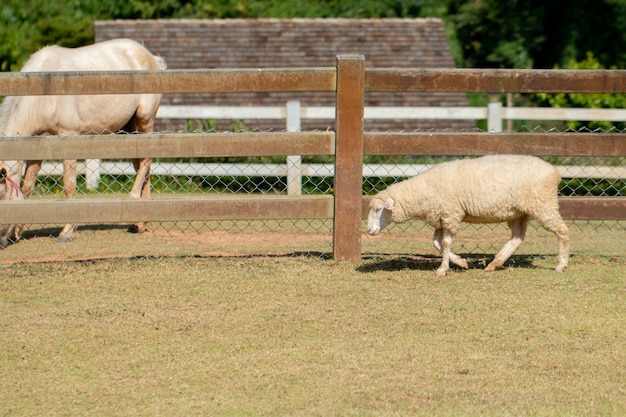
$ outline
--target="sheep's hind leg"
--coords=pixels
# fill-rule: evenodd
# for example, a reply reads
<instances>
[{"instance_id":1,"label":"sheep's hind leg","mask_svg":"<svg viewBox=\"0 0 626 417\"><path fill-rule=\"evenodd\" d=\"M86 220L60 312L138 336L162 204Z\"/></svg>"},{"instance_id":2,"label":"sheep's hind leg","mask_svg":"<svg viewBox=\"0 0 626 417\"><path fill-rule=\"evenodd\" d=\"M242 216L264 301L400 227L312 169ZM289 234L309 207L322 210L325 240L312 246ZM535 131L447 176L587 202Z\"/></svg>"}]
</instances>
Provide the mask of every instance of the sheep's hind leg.
<instances>
[{"instance_id":1,"label":"sheep's hind leg","mask_svg":"<svg viewBox=\"0 0 626 417\"><path fill-rule=\"evenodd\" d=\"M501 267L521 244L525 238L529 217L527 216L522 216L521 218L508 222L509 227L511 230L511 237L502 249L498 252L493 261L484 269L487 271L493 271L497 268Z\"/></svg>"},{"instance_id":2,"label":"sheep's hind leg","mask_svg":"<svg viewBox=\"0 0 626 417\"><path fill-rule=\"evenodd\" d=\"M459 256L451 251L449 251L449 260L454 264L464 269L468 269L468 264L467 260ZM442 237L443 239L443 229L437 229L434 234L433 243L434 247L438 250L440 254L443 254Z\"/></svg>"},{"instance_id":3,"label":"sheep's hind leg","mask_svg":"<svg viewBox=\"0 0 626 417\"><path fill-rule=\"evenodd\" d=\"M568 227L562 219L557 209L556 213L549 217L549 221L538 216L538 220L542 227L549 231L555 233L558 239L559 248L558 259L558 263L555 269L558 272L563 272L568 265L569 255L569 243L570 237Z\"/></svg>"}]
</instances>

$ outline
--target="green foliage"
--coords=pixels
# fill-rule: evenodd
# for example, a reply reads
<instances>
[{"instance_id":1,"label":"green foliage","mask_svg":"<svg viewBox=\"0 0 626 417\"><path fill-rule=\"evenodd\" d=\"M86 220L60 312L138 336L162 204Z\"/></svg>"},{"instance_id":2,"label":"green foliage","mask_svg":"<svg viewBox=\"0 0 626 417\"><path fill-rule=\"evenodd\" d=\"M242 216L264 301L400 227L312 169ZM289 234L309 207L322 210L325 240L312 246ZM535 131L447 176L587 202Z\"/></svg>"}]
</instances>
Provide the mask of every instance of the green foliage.
<instances>
[{"instance_id":1,"label":"green foliage","mask_svg":"<svg viewBox=\"0 0 626 417\"><path fill-rule=\"evenodd\" d=\"M104 2L100 0L73 0L66 2L51 2L47 0L3 0L0 12L0 71L17 71L34 51L48 44L59 44L65 46L77 46L93 43L93 22L97 20L120 19L195 18L349 18L438 17L444 19L445 29L457 66L484 67L547 68L568 62L572 59L583 59L586 52L591 51L605 63L622 67L626 65L626 53L621 46L626 40L626 0L578 0L545 2L537 0L521 1L475 0L302 0L297 2L284 0L114 0Z\"/></svg>"},{"instance_id":2,"label":"green foliage","mask_svg":"<svg viewBox=\"0 0 626 417\"><path fill-rule=\"evenodd\" d=\"M94 38L93 25L94 20L125 19L195 18L257 18L261 17L290 18L298 17L321 18L340 17L355 18L415 17L444 11L435 0L349 0L339 1L329 0L275 1L259 0L114 0L104 2L100 0L73 0L66 2L51 2L47 0L3 0L0 12L0 71L18 71L32 53L44 46L52 44L74 47L92 43Z\"/></svg>"},{"instance_id":3,"label":"green foliage","mask_svg":"<svg viewBox=\"0 0 626 417\"><path fill-rule=\"evenodd\" d=\"M0 14L0 71L15 71L21 68L31 54L45 45L55 44L72 47L92 43L93 39L93 18L99 8L97 1L50 2L46 0L4 0Z\"/></svg>"},{"instance_id":4,"label":"green foliage","mask_svg":"<svg viewBox=\"0 0 626 417\"><path fill-rule=\"evenodd\" d=\"M541 104L557 108L574 108L578 107L583 108L626 108L626 94L592 94L570 93L539 93L535 95L537 101ZM624 129L624 122L600 121L567 121L567 127L573 130L578 130L582 128L586 128L594 130L599 128L608 130L613 128ZM605 68L591 52L588 52L586 58L581 61L571 60L565 67L565 69L587 70L601 70ZM559 70L559 65L554 67Z\"/></svg>"},{"instance_id":5,"label":"green foliage","mask_svg":"<svg viewBox=\"0 0 626 417\"><path fill-rule=\"evenodd\" d=\"M557 64L563 64L573 59L583 59L586 51L593 51L602 61L612 65L625 66L626 56L622 47L626 25L626 2L619 0L559 0L547 2L538 0L515 1L485 0L464 1L458 0L448 11L448 18L453 20L458 40L461 47L465 66L472 67L531 68L550 68Z\"/></svg>"}]
</instances>

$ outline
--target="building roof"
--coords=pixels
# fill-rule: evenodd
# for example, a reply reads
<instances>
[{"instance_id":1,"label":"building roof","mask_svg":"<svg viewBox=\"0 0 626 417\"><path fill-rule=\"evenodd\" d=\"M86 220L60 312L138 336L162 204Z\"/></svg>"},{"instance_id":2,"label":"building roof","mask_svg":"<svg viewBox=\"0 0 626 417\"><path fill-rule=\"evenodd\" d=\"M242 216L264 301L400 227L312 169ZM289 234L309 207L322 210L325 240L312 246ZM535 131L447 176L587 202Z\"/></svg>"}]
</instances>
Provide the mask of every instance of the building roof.
<instances>
[{"instance_id":1,"label":"building roof","mask_svg":"<svg viewBox=\"0 0 626 417\"><path fill-rule=\"evenodd\" d=\"M365 56L366 67L373 68L395 67L400 68L451 68L455 66L440 19L393 19L252 19L200 20L185 19L175 20L128 20L96 21L95 26L96 42L121 37L134 39L142 43L152 52L164 58L170 69L305 67L335 67L337 54L361 54ZM162 104L251 105L283 105L289 100L300 100L303 106L334 105L334 93L313 93L259 93L184 95L166 95ZM366 93L366 106L467 106L464 93L391 93ZM441 129L461 129L474 127L474 122L445 120L415 121L366 121L366 129L390 130ZM303 128L327 128L330 121L303 121ZM250 127L262 126L268 129L267 122L259 122ZM268 128L284 128L283 124Z\"/></svg>"}]
</instances>

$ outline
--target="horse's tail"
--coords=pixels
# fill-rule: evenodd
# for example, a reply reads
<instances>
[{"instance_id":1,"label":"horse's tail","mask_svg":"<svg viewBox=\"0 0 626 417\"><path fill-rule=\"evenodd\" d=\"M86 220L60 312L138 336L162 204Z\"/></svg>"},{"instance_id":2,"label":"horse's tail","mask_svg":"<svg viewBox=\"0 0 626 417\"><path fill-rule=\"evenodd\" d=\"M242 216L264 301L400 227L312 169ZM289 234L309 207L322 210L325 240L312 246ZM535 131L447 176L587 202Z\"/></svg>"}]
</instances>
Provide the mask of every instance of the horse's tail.
<instances>
[{"instance_id":1,"label":"horse's tail","mask_svg":"<svg viewBox=\"0 0 626 417\"><path fill-rule=\"evenodd\" d=\"M167 67L167 65L164 59L160 56L155 56L155 58L160 68L160 69L165 70Z\"/></svg>"}]
</instances>

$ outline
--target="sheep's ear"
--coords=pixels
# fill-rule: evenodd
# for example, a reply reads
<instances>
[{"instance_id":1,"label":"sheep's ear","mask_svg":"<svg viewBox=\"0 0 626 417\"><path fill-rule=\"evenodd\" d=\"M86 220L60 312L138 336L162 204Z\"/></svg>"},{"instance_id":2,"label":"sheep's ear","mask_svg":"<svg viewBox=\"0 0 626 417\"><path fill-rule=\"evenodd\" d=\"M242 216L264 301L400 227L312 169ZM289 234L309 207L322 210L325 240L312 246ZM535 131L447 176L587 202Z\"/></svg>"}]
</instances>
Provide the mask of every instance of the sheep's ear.
<instances>
[{"instance_id":1,"label":"sheep's ear","mask_svg":"<svg viewBox=\"0 0 626 417\"><path fill-rule=\"evenodd\" d=\"M384 208L387 210L392 211L394 208L394 200L391 198L387 198L384 203Z\"/></svg>"}]
</instances>

